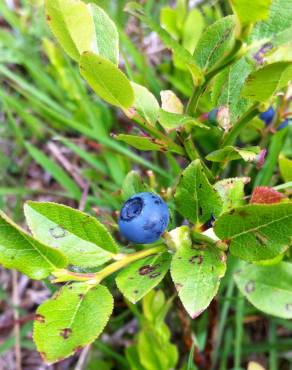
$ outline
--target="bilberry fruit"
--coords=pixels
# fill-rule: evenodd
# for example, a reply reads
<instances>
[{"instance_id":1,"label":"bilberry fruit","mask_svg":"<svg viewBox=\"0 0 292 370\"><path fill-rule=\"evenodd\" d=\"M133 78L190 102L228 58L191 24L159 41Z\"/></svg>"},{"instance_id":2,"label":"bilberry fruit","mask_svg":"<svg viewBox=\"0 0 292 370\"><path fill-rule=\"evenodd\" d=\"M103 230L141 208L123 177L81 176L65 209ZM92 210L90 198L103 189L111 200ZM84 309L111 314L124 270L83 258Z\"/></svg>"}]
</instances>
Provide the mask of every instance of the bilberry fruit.
<instances>
[{"instance_id":1,"label":"bilberry fruit","mask_svg":"<svg viewBox=\"0 0 292 370\"><path fill-rule=\"evenodd\" d=\"M284 129L284 128L288 126L289 122L288 118L287 120L286 118L285 120L281 122L277 129L278 130Z\"/></svg>"},{"instance_id":2,"label":"bilberry fruit","mask_svg":"<svg viewBox=\"0 0 292 370\"><path fill-rule=\"evenodd\" d=\"M167 205L161 198L161 197L153 193L147 192L141 192L143 193L138 193L129 198L124 204L121 210L118 223L121 234L128 240L135 243L145 244L152 243L158 240L167 227L169 220L169 211Z\"/></svg>"},{"instance_id":3,"label":"bilberry fruit","mask_svg":"<svg viewBox=\"0 0 292 370\"><path fill-rule=\"evenodd\" d=\"M218 109L216 108L212 109L208 114L208 121L211 123L216 123L217 121L217 117Z\"/></svg>"},{"instance_id":4,"label":"bilberry fruit","mask_svg":"<svg viewBox=\"0 0 292 370\"><path fill-rule=\"evenodd\" d=\"M263 121L264 121L266 125L269 125L272 121L275 115L275 109L274 111L273 107L270 107L269 109L261 113L260 112L259 118Z\"/></svg>"}]
</instances>

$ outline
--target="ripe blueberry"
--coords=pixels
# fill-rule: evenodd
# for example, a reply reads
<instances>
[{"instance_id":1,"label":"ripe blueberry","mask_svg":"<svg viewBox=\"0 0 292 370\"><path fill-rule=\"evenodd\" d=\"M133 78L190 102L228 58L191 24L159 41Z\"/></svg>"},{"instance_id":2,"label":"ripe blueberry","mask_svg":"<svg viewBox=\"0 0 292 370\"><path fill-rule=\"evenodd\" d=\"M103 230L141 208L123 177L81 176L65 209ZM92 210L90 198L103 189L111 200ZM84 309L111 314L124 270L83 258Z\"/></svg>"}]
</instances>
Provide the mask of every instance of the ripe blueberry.
<instances>
[{"instance_id":1,"label":"ripe blueberry","mask_svg":"<svg viewBox=\"0 0 292 370\"><path fill-rule=\"evenodd\" d=\"M121 234L128 240L135 243L145 244L152 243L158 240L167 227L169 220L169 211L167 205L161 198L161 197L153 193L147 192L141 192L143 193L138 193L129 198L124 204L121 210L118 222Z\"/></svg>"},{"instance_id":2,"label":"ripe blueberry","mask_svg":"<svg viewBox=\"0 0 292 370\"><path fill-rule=\"evenodd\" d=\"M285 120L281 122L277 129L278 131L282 129L283 129L288 126L289 122L289 119L285 119Z\"/></svg>"},{"instance_id":3,"label":"ripe blueberry","mask_svg":"<svg viewBox=\"0 0 292 370\"><path fill-rule=\"evenodd\" d=\"M216 123L217 121L217 117L218 109L216 108L212 109L208 114L208 121L211 123Z\"/></svg>"},{"instance_id":4,"label":"ripe blueberry","mask_svg":"<svg viewBox=\"0 0 292 370\"><path fill-rule=\"evenodd\" d=\"M269 109L264 112L260 113L259 118L263 121L264 121L266 125L269 125L272 121L275 115L275 109L274 111L273 107L270 107Z\"/></svg>"}]
</instances>

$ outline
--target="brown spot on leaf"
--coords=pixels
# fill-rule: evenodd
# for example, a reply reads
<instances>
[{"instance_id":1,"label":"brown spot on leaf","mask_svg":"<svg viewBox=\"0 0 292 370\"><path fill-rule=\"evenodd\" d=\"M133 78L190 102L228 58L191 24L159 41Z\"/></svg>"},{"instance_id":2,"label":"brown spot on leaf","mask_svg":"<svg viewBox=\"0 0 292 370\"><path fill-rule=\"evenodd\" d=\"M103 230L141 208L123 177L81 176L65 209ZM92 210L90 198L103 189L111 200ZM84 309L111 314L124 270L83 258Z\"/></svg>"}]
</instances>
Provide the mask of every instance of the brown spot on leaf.
<instances>
[{"instance_id":1,"label":"brown spot on leaf","mask_svg":"<svg viewBox=\"0 0 292 370\"><path fill-rule=\"evenodd\" d=\"M202 216L203 215L203 211L202 207L200 207L198 208L199 216Z\"/></svg>"},{"instance_id":2,"label":"brown spot on leaf","mask_svg":"<svg viewBox=\"0 0 292 370\"><path fill-rule=\"evenodd\" d=\"M44 323L45 321L45 317L44 316L40 314L36 314L35 319L37 321L40 323Z\"/></svg>"},{"instance_id":3,"label":"brown spot on leaf","mask_svg":"<svg viewBox=\"0 0 292 370\"><path fill-rule=\"evenodd\" d=\"M84 297L84 295L85 294L81 293L78 295L80 299L81 301Z\"/></svg>"},{"instance_id":4,"label":"brown spot on leaf","mask_svg":"<svg viewBox=\"0 0 292 370\"><path fill-rule=\"evenodd\" d=\"M245 288L244 288L246 293L248 294L252 293L255 289L255 283L254 281L250 281L246 283Z\"/></svg>"},{"instance_id":5,"label":"brown spot on leaf","mask_svg":"<svg viewBox=\"0 0 292 370\"><path fill-rule=\"evenodd\" d=\"M66 231L63 227L58 225L59 226L54 227L49 229L49 231L52 237L56 239L62 238L66 236Z\"/></svg>"},{"instance_id":6,"label":"brown spot on leaf","mask_svg":"<svg viewBox=\"0 0 292 370\"><path fill-rule=\"evenodd\" d=\"M161 275L161 273L159 272L155 272L149 275L150 280L151 279L155 279L157 277Z\"/></svg>"},{"instance_id":7,"label":"brown spot on leaf","mask_svg":"<svg viewBox=\"0 0 292 370\"><path fill-rule=\"evenodd\" d=\"M150 265L144 265L146 266L142 266L139 270L139 274L141 275L145 275L149 274L155 270L155 267Z\"/></svg>"},{"instance_id":8,"label":"brown spot on leaf","mask_svg":"<svg viewBox=\"0 0 292 370\"><path fill-rule=\"evenodd\" d=\"M140 292L137 290L132 291L135 293L133 294L138 294Z\"/></svg>"},{"instance_id":9,"label":"brown spot on leaf","mask_svg":"<svg viewBox=\"0 0 292 370\"><path fill-rule=\"evenodd\" d=\"M243 210L242 210L238 212L239 216L243 218L247 217L249 215L247 211Z\"/></svg>"},{"instance_id":10,"label":"brown spot on leaf","mask_svg":"<svg viewBox=\"0 0 292 370\"><path fill-rule=\"evenodd\" d=\"M65 328L60 331L60 337L61 335L64 339L68 339L72 332L72 329L70 328Z\"/></svg>"},{"instance_id":11,"label":"brown spot on leaf","mask_svg":"<svg viewBox=\"0 0 292 370\"><path fill-rule=\"evenodd\" d=\"M263 234L258 231L254 231L254 235L257 241L260 245L266 245L268 241L268 238Z\"/></svg>"},{"instance_id":12,"label":"brown spot on leaf","mask_svg":"<svg viewBox=\"0 0 292 370\"><path fill-rule=\"evenodd\" d=\"M51 16L47 14L46 16L46 20L49 21L51 21Z\"/></svg>"},{"instance_id":13,"label":"brown spot on leaf","mask_svg":"<svg viewBox=\"0 0 292 370\"><path fill-rule=\"evenodd\" d=\"M203 261L203 256L201 255L195 255L191 257L190 256L189 261L192 265L193 264L197 263L199 266Z\"/></svg>"}]
</instances>

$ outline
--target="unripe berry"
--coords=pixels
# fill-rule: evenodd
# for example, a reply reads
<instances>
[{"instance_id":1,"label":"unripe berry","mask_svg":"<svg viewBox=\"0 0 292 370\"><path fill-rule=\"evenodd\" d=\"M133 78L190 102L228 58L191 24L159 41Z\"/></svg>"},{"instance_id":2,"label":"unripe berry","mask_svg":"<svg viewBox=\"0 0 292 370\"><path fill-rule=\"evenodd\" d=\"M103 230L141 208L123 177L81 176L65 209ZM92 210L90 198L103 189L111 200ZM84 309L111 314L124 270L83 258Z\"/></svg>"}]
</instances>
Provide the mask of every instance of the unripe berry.
<instances>
[{"instance_id":1,"label":"unripe berry","mask_svg":"<svg viewBox=\"0 0 292 370\"><path fill-rule=\"evenodd\" d=\"M169 211L167 205L161 198L161 197L153 193L147 192L141 192L143 193L138 193L129 198L124 204L121 210L118 222L121 234L128 240L135 243L144 244L152 243L158 240L167 227L169 220Z\"/></svg>"}]
</instances>

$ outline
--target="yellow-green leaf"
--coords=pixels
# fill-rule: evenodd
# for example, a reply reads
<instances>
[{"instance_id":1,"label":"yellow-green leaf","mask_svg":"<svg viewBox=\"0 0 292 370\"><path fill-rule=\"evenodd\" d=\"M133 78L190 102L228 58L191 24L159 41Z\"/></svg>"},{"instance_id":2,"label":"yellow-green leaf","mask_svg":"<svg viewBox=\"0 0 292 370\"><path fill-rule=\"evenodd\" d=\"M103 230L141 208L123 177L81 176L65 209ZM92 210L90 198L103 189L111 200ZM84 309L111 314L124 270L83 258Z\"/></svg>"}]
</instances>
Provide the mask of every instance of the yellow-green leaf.
<instances>
[{"instance_id":1,"label":"yellow-green leaf","mask_svg":"<svg viewBox=\"0 0 292 370\"><path fill-rule=\"evenodd\" d=\"M242 26L246 26L250 23L255 23L262 20L266 20L269 15L269 11L272 1L273 0L230 0L231 3L234 10L237 15Z\"/></svg>"},{"instance_id":2,"label":"yellow-green leaf","mask_svg":"<svg viewBox=\"0 0 292 370\"><path fill-rule=\"evenodd\" d=\"M93 217L72 208L59 204L48 202L30 202L26 203L24 209L27 222L34 236L40 241L60 250L67 256L70 264L83 267L92 267L101 265L111 259L118 250L118 246L106 228L97 220Z\"/></svg>"},{"instance_id":3,"label":"yellow-green leaf","mask_svg":"<svg viewBox=\"0 0 292 370\"><path fill-rule=\"evenodd\" d=\"M116 26L104 10L100 7L94 4L88 4L89 8L92 15L94 24L95 32L96 43L94 49L87 49L95 52L99 55L109 60L116 65L118 65L119 59L119 37L118 32Z\"/></svg>"},{"instance_id":4,"label":"yellow-green leaf","mask_svg":"<svg viewBox=\"0 0 292 370\"><path fill-rule=\"evenodd\" d=\"M37 280L46 278L53 271L59 268L64 268L67 264L67 259L62 253L36 240L19 227L0 210L0 264L7 268L13 268L25 274L31 278Z\"/></svg>"},{"instance_id":5,"label":"yellow-green leaf","mask_svg":"<svg viewBox=\"0 0 292 370\"><path fill-rule=\"evenodd\" d=\"M80 69L81 75L85 78L96 94L110 104L123 108L128 108L133 104L134 98L134 92L129 80L126 76L116 65L104 58L91 52L84 52L80 59Z\"/></svg>"},{"instance_id":6,"label":"yellow-green leaf","mask_svg":"<svg viewBox=\"0 0 292 370\"><path fill-rule=\"evenodd\" d=\"M95 30L93 20L88 7L84 2L77 0L46 0L46 17L51 30L68 55L75 60L78 61L81 54L85 51L92 50L93 44L94 46Z\"/></svg>"}]
</instances>

